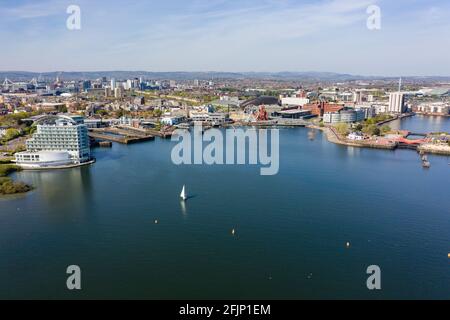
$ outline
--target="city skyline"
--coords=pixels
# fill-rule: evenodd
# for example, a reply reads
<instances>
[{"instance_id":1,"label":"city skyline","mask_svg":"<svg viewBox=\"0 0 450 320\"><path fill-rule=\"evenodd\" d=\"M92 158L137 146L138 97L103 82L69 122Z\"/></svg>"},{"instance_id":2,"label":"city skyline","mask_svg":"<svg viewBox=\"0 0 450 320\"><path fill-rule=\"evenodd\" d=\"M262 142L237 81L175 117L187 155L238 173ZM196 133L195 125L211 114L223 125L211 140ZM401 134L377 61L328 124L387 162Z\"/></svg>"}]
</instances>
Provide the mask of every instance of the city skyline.
<instances>
[{"instance_id":1,"label":"city skyline","mask_svg":"<svg viewBox=\"0 0 450 320\"><path fill-rule=\"evenodd\" d=\"M211 1L192 1L188 3L172 0L163 3L131 1L125 6L103 1L90 2L83 0L75 2L47 0L37 3L24 0L13 3L1 2L3 10L0 14L0 35L6 45L1 52L0 70L37 72L118 70L168 72L182 71L191 72L267 72L300 71L332 72L366 76L449 76L450 72L446 55L450 46L442 40L450 26L448 16L450 5L441 0L425 1L398 1L394 4L384 0L370 1L339 0L335 1ZM81 9L81 30L70 31L66 28L67 6L77 4ZM365 24L369 15L366 11L371 4L381 8L381 30L369 30Z\"/></svg>"}]
</instances>

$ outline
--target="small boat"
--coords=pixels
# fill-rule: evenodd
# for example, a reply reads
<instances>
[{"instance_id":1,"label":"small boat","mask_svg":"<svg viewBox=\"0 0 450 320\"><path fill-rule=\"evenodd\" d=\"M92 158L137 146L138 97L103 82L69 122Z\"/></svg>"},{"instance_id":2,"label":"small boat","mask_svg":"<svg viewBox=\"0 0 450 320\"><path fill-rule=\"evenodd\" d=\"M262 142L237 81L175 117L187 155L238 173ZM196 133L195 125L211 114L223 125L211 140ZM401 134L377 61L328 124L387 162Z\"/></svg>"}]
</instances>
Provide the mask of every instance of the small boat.
<instances>
[{"instance_id":1,"label":"small boat","mask_svg":"<svg viewBox=\"0 0 450 320\"><path fill-rule=\"evenodd\" d=\"M431 166L430 162L428 161L424 161L423 163L423 167L426 168L430 168Z\"/></svg>"},{"instance_id":2,"label":"small boat","mask_svg":"<svg viewBox=\"0 0 450 320\"><path fill-rule=\"evenodd\" d=\"M181 191L180 198L184 201L188 200L187 199L187 195L185 186L183 186L182 193Z\"/></svg>"}]
</instances>

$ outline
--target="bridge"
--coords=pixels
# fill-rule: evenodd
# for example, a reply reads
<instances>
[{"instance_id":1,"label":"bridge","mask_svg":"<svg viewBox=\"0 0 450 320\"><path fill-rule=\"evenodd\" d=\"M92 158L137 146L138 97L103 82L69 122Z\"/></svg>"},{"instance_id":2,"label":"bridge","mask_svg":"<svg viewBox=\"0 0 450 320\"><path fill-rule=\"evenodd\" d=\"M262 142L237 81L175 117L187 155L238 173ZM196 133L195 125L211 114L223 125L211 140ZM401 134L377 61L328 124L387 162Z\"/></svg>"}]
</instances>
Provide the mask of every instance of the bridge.
<instances>
[{"instance_id":1,"label":"bridge","mask_svg":"<svg viewBox=\"0 0 450 320\"><path fill-rule=\"evenodd\" d=\"M428 135L429 134L421 133L417 133L409 132L407 136L407 137L410 136L420 136L427 137Z\"/></svg>"},{"instance_id":2,"label":"bridge","mask_svg":"<svg viewBox=\"0 0 450 320\"><path fill-rule=\"evenodd\" d=\"M417 145L429 142L429 139L417 139L413 140L401 137L401 138L396 139L398 142L410 145Z\"/></svg>"}]
</instances>

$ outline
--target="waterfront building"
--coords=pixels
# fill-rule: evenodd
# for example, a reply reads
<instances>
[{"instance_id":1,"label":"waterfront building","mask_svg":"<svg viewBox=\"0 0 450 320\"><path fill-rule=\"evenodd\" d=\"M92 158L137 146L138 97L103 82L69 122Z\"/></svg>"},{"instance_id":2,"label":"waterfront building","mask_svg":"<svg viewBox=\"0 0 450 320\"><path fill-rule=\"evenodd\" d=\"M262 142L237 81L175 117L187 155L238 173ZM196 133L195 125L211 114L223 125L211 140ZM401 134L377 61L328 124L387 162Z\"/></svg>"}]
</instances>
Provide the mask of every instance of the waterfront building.
<instances>
[{"instance_id":1,"label":"waterfront building","mask_svg":"<svg viewBox=\"0 0 450 320\"><path fill-rule=\"evenodd\" d=\"M344 109L344 105L343 104L339 104L322 102L318 102L318 103L307 104L302 107L302 110L307 110L311 111L312 114L321 117L323 117L325 113L335 112L339 112L340 110Z\"/></svg>"},{"instance_id":2,"label":"waterfront building","mask_svg":"<svg viewBox=\"0 0 450 320\"><path fill-rule=\"evenodd\" d=\"M364 140L364 135L362 133L358 132L353 132L349 134L347 138L350 140L356 141L360 141Z\"/></svg>"},{"instance_id":3,"label":"waterfront building","mask_svg":"<svg viewBox=\"0 0 450 320\"><path fill-rule=\"evenodd\" d=\"M357 105L355 106L355 110L359 110L364 112L364 117L365 119L369 119L375 117L376 115L376 107L370 104L365 104L363 105Z\"/></svg>"},{"instance_id":4,"label":"waterfront building","mask_svg":"<svg viewBox=\"0 0 450 320\"><path fill-rule=\"evenodd\" d=\"M166 116L161 119L161 123L165 125L172 126L177 125L183 122L186 118L183 116Z\"/></svg>"},{"instance_id":5,"label":"waterfront building","mask_svg":"<svg viewBox=\"0 0 450 320\"><path fill-rule=\"evenodd\" d=\"M129 117L124 116L119 119L119 124L122 125L127 126L131 126L133 122L133 119Z\"/></svg>"},{"instance_id":6,"label":"waterfront building","mask_svg":"<svg viewBox=\"0 0 450 320\"><path fill-rule=\"evenodd\" d=\"M425 114L436 115L440 115L444 116L450 114L450 104L442 102L436 102L432 103L424 103L419 105L413 109L416 113Z\"/></svg>"},{"instance_id":7,"label":"waterfront building","mask_svg":"<svg viewBox=\"0 0 450 320\"><path fill-rule=\"evenodd\" d=\"M302 119L306 117L307 118L311 117L311 111L309 110L295 109L289 109L285 110L282 110L274 112L273 116L278 117L280 117L286 119Z\"/></svg>"},{"instance_id":8,"label":"waterfront building","mask_svg":"<svg viewBox=\"0 0 450 320\"><path fill-rule=\"evenodd\" d=\"M324 114L323 119L324 123L329 123L333 124L338 123L352 123L362 121L365 119L365 113L363 110L347 109L343 109L343 110L336 112L329 112Z\"/></svg>"},{"instance_id":9,"label":"waterfront building","mask_svg":"<svg viewBox=\"0 0 450 320\"><path fill-rule=\"evenodd\" d=\"M31 139L26 141L26 145L27 151L16 154L16 164L24 168L35 168L56 167L60 166L81 164L91 160L88 130L82 117L76 116L47 116L40 119L37 125L37 130Z\"/></svg>"},{"instance_id":10,"label":"waterfront building","mask_svg":"<svg viewBox=\"0 0 450 320\"><path fill-rule=\"evenodd\" d=\"M211 113L195 112L191 112L190 116L193 121L196 122L209 122L217 124L222 124L228 121L229 117L229 114L225 113Z\"/></svg>"},{"instance_id":11,"label":"waterfront building","mask_svg":"<svg viewBox=\"0 0 450 320\"><path fill-rule=\"evenodd\" d=\"M400 113L405 113L407 110L405 103L405 97L404 93L398 92L394 92L396 93L390 93L389 100L388 112L391 113L397 113L402 114Z\"/></svg>"}]
</instances>

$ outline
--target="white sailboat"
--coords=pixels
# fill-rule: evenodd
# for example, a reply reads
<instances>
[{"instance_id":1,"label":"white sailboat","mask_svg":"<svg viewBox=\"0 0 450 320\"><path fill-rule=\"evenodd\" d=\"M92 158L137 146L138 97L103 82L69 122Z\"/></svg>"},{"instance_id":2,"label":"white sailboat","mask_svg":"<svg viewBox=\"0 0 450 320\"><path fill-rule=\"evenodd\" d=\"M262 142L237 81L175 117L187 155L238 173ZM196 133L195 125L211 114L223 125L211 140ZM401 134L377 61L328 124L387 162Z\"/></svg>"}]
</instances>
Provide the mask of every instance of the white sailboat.
<instances>
[{"instance_id":1,"label":"white sailboat","mask_svg":"<svg viewBox=\"0 0 450 320\"><path fill-rule=\"evenodd\" d=\"M183 184L183 188L181 194L180 193L180 198L184 201L188 200L187 199L187 195L185 186Z\"/></svg>"}]
</instances>

